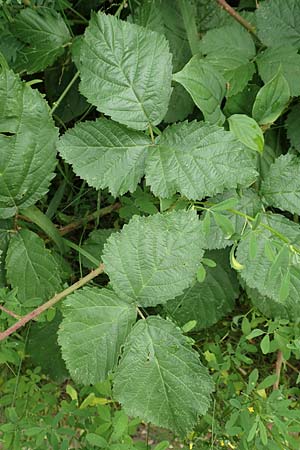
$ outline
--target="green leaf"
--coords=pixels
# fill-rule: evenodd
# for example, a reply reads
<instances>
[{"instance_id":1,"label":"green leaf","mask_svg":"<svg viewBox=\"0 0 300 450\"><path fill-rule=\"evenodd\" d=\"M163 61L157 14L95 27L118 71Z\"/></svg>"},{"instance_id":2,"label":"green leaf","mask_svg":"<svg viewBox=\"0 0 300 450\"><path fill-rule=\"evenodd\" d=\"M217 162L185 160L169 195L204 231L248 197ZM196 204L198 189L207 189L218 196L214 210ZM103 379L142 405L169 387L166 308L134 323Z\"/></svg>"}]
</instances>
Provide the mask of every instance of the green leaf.
<instances>
[{"instance_id":1,"label":"green leaf","mask_svg":"<svg viewBox=\"0 0 300 450\"><path fill-rule=\"evenodd\" d=\"M256 121L249 117L245 115L241 114L236 114L229 117L228 119L230 131L232 131L235 136L239 140L245 145L255 151L262 153L264 146L264 140L263 133Z\"/></svg>"},{"instance_id":2,"label":"green leaf","mask_svg":"<svg viewBox=\"0 0 300 450\"><path fill-rule=\"evenodd\" d=\"M197 271L196 278L197 276L197 281L200 283L204 282L204 281L206 277L206 270L204 266L202 265L204 264L200 264L200 265Z\"/></svg>"},{"instance_id":3,"label":"green leaf","mask_svg":"<svg viewBox=\"0 0 300 450\"><path fill-rule=\"evenodd\" d=\"M259 424L259 428L260 438L262 442L262 443L265 447L268 443L267 430L263 422L260 419Z\"/></svg>"},{"instance_id":4,"label":"green leaf","mask_svg":"<svg viewBox=\"0 0 300 450\"><path fill-rule=\"evenodd\" d=\"M84 242L82 246L83 249L93 256L99 261L97 265L91 263L87 258L83 257L82 260L82 264L86 267L92 269L97 268L102 261L102 256L104 245L108 238L111 234L117 231L116 229L99 229L91 232L88 237Z\"/></svg>"},{"instance_id":5,"label":"green leaf","mask_svg":"<svg viewBox=\"0 0 300 450\"><path fill-rule=\"evenodd\" d=\"M143 306L155 306L179 295L195 280L197 270L203 254L202 248L203 242L200 224L196 212L180 210L165 214L157 214L147 217L134 216L128 224L124 226L121 232L110 237L104 247L103 260L106 271L110 278L112 286L119 296L129 302L135 302Z\"/></svg>"},{"instance_id":6,"label":"green leaf","mask_svg":"<svg viewBox=\"0 0 300 450\"><path fill-rule=\"evenodd\" d=\"M171 317L181 326L192 320L197 322L195 329L197 331L207 328L217 322L232 310L239 293L239 286L235 272L230 268L229 261L229 253L226 251L213 251L206 254L208 256L213 258L219 262L215 268L206 267L206 277L204 281L200 283L196 283L188 289L183 294L168 302L165 307L168 314Z\"/></svg>"},{"instance_id":7,"label":"green leaf","mask_svg":"<svg viewBox=\"0 0 300 450\"><path fill-rule=\"evenodd\" d=\"M122 346L136 318L136 312L134 307L120 300L112 290L86 287L67 297L64 302L63 311L64 318L60 326L58 337L58 341L62 349L62 354L72 378L77 382L85 384L92 384L106 379L107 375L113 370L119 358Z\"/></svg>"},{"instance_id":8,"label":"green leaf","mask_svg":"<svg viewBox=\"0 0 300 450\"><path fill-rule=\"evenodd\" d=\"M237 252L237 258L240 263L244 265L244 270L241 271L241 277L251 289L255 289L259 291L260 295L271 298L280 303L280 291L283 278L289 268L290 275L289 296L283 301L292 304L299 304L300 274L300 264L298 255L291 251L289 244L281 240L277 235L260 225L259 230L251 231L245 234L238 245ZM266 214L262 216L262 224L272 228L279 234L290 240L295 245L299 248L300 240L300 229L298 225L282 216L275 214ZM256 234L257 242L257 250L255 258L250 260L249 255L249 244L252 232ZM275 260L267 258L265 253L266 243L272 247L272 252L275 252Z\"/></svg>"},{"instance_id":9,"label":"green leaf","mask_svg":"<svg viewBox=\"0 0 300 450\"><path fill-rule=\"evenodd\" d=\"M265 354L269 353L270 347L270 339L268 334L266 334L261 341L260 344L261 349L263 354Z\"/></svg>"},{"instance_id":10,"label":"green leaf","mask_svg":"<svg viewBox=\"0 0 300 450\"><path fill-rule=\"evenodd\" d=\"M165 30L164 22L160 0L143 0L139 5L139 6L133 9L133 16L130 16L129 19L138 25L163 34Z\"/></svg>"},{"instance_id":11,"label":"green leaf","mask_svg":"<svg viewBox=\"0 0 300 450\"><path fill-rule=\"evenodd\" d=\"M217 212L215 211L220 211L222 212L235 207L237 205L238 201L237 197L235 196L236 197L232 197L219 202L210 207L210 211Z\"/></svg>"},{"instance_id":12,"label":"green leaf","mask_svg":"<svg viewBox=\"0 0 300 450\"><path fill-rule=\"evenodd\" d=\"M134 24L119 20L112 16L94 13L86 30L83 41L80 47L80 68L81 77L80 90L87 98L89 102L97 106L98 110L110 116L114 120L139 130L145 129L150 125L158 125L166 114L171 92L171 76L172 72L171 57L168 44L163 35L157 33Z\"/></svg>"},{"instance_id":13,"label":"green leaf","mask_svg":"<svg viewBox=\"0 0 300 450\"><path fill-rule=\"evenodd\" d=\"M260 87L255 84L248 84L242 91L235 95L228 97L224 108L224 112L227 117L231 115L238 114L245 114L251 117L253 103L254 103L257 93Z\"/></svg>"},{"instance_id":14,"label":"green leaf","mask_svg":"<svg viewBox=\"0 0 300 450\"><path fill-rule=\"evenodd\" d=\"M261 191L264 198L268 205L281 209L283 211L300 214L300 158L290 153L278 157L270 167L270 169L265 179L262 184Z\"/></svg>"},{"instance_id":15,"label":"green leaf","mask_svg":"<svg viewBox=\"0 0 300 450\"><path fill-rule=\"evenodd\" d=\"M300 95L300 87L299 83L300 73L300 56L297 52L297 49L291 46L287 45L285 46L272 48L268 48L258 55L256 60L258 67L259 73L265 84L272 79L277 73L280 68L282 73L289 85L291 97Z\"/></svg>"},{"instance_id":16,"label":"green leaf","mask_svg":"<svg viewBox=\"0 0 300 450\"><path fill-rule=\"evenodd\" d=\"M147 147L151 144L151 140L143 133L139 131L131 130L124 126L110 120L104 118L100 118L93 122L78 123L73 129L67 131L60 140L58 146L61 155L68 163L72 164L73 169L76 174L88 182L89 185L97 189L103 189L108 187L113 196L122 195L128 191L133 192L144 173L144 169Z\"/></svg>"},{"instance_id":17,"label":"green leaf","mask_svg":"<svg viewBox=\"0 0 300 450\"><path fill-rule=\"evenodd\" d=\"M234 138L231 132L226 132L222 128L195 121L175 124L168 127L156 141L155 145L149 148L146 164L146 181L155 195L164 198L170 197L178 191L187 198L196 200L222 192L226 189L234 188L239 184L250 184L255 180L256 172L254 168L256 156L254 152L246 148Z\"/></svg>"},{"instance_id":18,"label":"green leaf","mask_svg":"<svg viewBox=\"0 0 300 450\"><path fill-rule=\"evenodd\" d=\"M208 375L207 369L201 364L197 353L192 349L190 341L171 323L161 318L152 316L137 323L128 337L120 364L116 370L114 382L114 397L122 404L125 411L129 416L137 416L146 422L150 422L155 425L168 428L183 436L195 426L198 416L206 413L210 400L210 395L213 389L213 383Z\"/></svg>"},{"instance_id":19,"label":"green leaf","mask_svg":"<svg viewBox=\"0 0 300 450\"><path fill-rule=\"evenodd\" d=\"M257 30L258 36L266 46L277 47L284 45L293 45L296 49L300 48L300 4L298 0L288 0L284 1L278 0L266 0L260 4L260 7L256 9Z\"/></svg>"},{"instance_id":20,"label":"green leaf","mask_svg":"<svg viewBox=\"0 0 300 450\"><path fill-rule=\"evenodd\" d=\"M287 117L285 124L287 131L287 135L290 141L292 146L299 151L300 151L300 129L299 125L300 109L300 104L295 104L291 109Z\"/></svg>"},{"instance_id":21,"label":"green leaf","mask_svg":"<svg viewBox=\"0 0 300 450\"><path fill-rule=\"evenodd\" d=\"M260 211L262 210L262 204L260 199L255 191L251 189L246 189L239 194L232 190L228 191L223 194L207 200L210 203L216 204L216 207L226 201L235 198L237 202L234 209L238 211L253 217ZM224 248L233 244L232 240L226 238L229 233L224 233L223 229L213 220L211 220L209 233L206 233L205 249L219 249ZM239 235L246 223L246 219L229 211L223 211L221 216L226 216L231 222L235 233ZM212 213L205 212L203 216L202 225L204 228L204 222ZM229 204L230 210L233 206ZM211 208L214 209L215 205Z\"/></svg>"},{"instance_id":22,"label":"green leaf","mask_svg":"<svg viewBox=\"0 0 300 450\"><path fill-rule=\"evenodd\" d=\"M89 433L86 435L86 439L88 443L94 447L101 448L107 448L108 444L108 442L101 436L97 434L93 433Z\"/></svg>"},{"instance_id":23,"label":"green leaf","mask_svg":"<svg viewBox=\"0 0 300 450\"><path fill-rule=\"evenodd\" d=\"M222 230L225 235L225 239L229 239L234 233L234 227L231 221L225 215L213 212L213 216L216 223Z\"/></svg>"},{"instance_id":24,"label":"green leaf","mask_svg":"<svg viewBox=\"0 0 300 450\"><path fill-rule=\"evenodd\" d=\"M3 70L0 74L0 172L0 216L5 218L13 216L19 207L25 208L32 205L46 193L56 164L56 151L55 147L58 133L50 116L48 106L38 91L34 90L24 83L11 71Z\"/></svg>"},{"instance_id":25,"label":"green leaf","mask_svg":"<svg viewBox=\"0 0 300 450\"><path fill-rule=\"evenodd\" d=\"M170 445L168 441L164 441L160 443L156 446L155 446L154 450L168 450L169 446Z\"/></svg>"},{"instance_id":26,"label":"green leaf","mask_svg":"<svg viewBox=\"0 0 300 450\"><path fill-rule=\"evenodd\" d=\"M253 107L252 114L254 119L261 125L266 125L272 123L281 115L289 100L290 96L290 91L288 83L284 76L279 72L274 77L260 89L256 97Z\"/></svg>"},{"instance_id":27,"label":"green leaf","mask_svg":"<svg viewBox=\"0 0 300 450\"><path fill-rule=\"evenodd\" d=\"M171 123L179 121L183 121L187 116L193 112L194 108L194 103L191 97L188 92L184 88L184 87L178 84L174 85L169 104L168 112L164 118L164 122Z\"/></svg>"},{"instance_id":28,"label":"green leaf","mask_svg":"<svg viewBox=\"0 0 300 450\"><path fill-rule=\"evenodd\" d=\"M43 240L34 233L26 229L22 229L17 233L12 236L9 245L6 258L6 263L7 277L9 282L13 288L18 288L18 298L22 304L29 300L37 298L41 301L49 298L61 290L61 279L59 273L58 266L50 251L46 249Z\"/></svg>"},{"instance_id":29,"label":"green leaf","mask_svg":"<svg viewBox=\"0 0 300 450\"><path fill-rule=\"evenodd\" d=\"M202 112L206 121L215 124L221 125L224 121L224 116L221 111L220 106L226 90L226 82L222 75L210 64L198 55L195 55L184 67L181 71L173 75L174 80L184 86L184 88L188 91L195 103Z\"/></svg>"},{"instance_id":30,"label":"green leaf","mask_svg":"<svg viewBox=\"0 0 300 450\"><path fill-rule=\"evenodd\" d=\"M57 336L58 326L61 321L61 314L57 312L55 317L51 322L35 323L31 325L28 337L26 352L35 366L40 366L42 370L42 373L48 376L53 380L59 383L61 383L68 378L68 372L62 358L60 349L57 340Z\"/></svg>"},{"instance_id":31,"label":"green leaf","mask_svg":"<svg viewBox=\"0 0 300 450\"><path fill-rule=\"evenodd\" d=\"M71 41L71 37L68 29L61 15L52 8L41 7L37 8L28 8L24 9L16 16L14 21L11 26L11 33L27 46L19 50L19 60L17 66L18 70L24 70L28 73L34 73L42 70L53 63L64 51L64 45Z\"/></svg>"}]
</instances>

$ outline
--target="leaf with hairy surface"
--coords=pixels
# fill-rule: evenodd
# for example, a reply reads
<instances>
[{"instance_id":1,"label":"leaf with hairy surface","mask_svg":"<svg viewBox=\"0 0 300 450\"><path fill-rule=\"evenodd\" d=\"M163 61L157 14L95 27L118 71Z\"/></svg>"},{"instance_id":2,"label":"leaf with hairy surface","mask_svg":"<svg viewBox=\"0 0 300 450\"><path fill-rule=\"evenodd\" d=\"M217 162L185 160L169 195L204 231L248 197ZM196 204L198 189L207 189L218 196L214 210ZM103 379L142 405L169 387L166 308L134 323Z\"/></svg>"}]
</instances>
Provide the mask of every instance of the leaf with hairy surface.
<instances>
[{"instance_id":1,"label":"leaf with hairy surface","mask_svg":"<svg viewBox=\"0 0 300 450\"><path fill-rule=\"evenodd\" d=\"M186 338L174 324L159 317L152 316L137 323L128 337L121 360L114 377L114 396L122 405L129 416L137 416L146 422L150 422L156 425L168 428L183 436L195 426L198 416L205 414L208 408L213 387L213 382L209 376L206 368L202 365L196 352L192 349L190 340Z\"/></svg>"}]
</instances>

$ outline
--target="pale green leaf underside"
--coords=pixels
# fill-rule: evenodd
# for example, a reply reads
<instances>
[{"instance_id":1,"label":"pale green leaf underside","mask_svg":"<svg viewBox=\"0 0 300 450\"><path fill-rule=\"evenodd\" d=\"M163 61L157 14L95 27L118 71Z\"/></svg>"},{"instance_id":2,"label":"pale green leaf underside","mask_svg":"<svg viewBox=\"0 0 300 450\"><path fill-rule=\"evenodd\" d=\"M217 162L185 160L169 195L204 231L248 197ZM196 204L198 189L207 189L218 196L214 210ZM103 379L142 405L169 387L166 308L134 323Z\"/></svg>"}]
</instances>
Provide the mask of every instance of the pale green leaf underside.
<instances>
[{"instance_id":1,"label":"pale green leaf underside","mask_svg":"<svg viewBox=\"0 0 300 450\"><path fill-rule=\"evenodd\" d=\"M33 73L44 69L55 61L64 51L64 45L71 41L71 37L68 29L61 15L52 9L44 7L40 7L36 9L27 8L21 11L16 17L11 28L12 33L22 42L26 43L26 46L21 49L18 54L17 67L20 70L24 70L28 73Z\"/></svg>"},{"instance_id":2,"label":"pale green leaf underside","mask_svg":"<svg viewBox=\"0 0 300 450\"><path fill-rule=\"evenodd\" d=\"M300 279L300 265L297 255L290 253L289 261L281 267L281 270L277 272L275 277L270 278L270 272L273 262L268 257L266 251L266 245L270 246L274 249L275 257L283 246L289 247L285 243L269 231L261 227L248 233L240 242L237 249L236 255L238 262L245 267L240 273L242 278L250 288L257 289L261 295L270 297L275 300L280 301L279 295L282 278L289 267L290 275L290 284L289 295L287 301L294 303L299 303ZM300 226L280 215L272 214L264 216L262 220L267 224L288 238L299 247L300 241ZM257 246L256 255L250 259L249 255L250 241L252 233L255 233Z\"/></svg>"},{"instance_id":3,"label":"pale green leaf underside","mask_svg":"<svg viewBox=\"0 0 300 450\"><path fill-rule=\"evenodd\" d=\"M50 116L48 106L39 92L20 81L19 77L12 72L3 70L0 76L0 196L0 217L12 217L16 212L18 207L23 208L32 205L46 193L56 164L56 151L55 146L58 133Z\"/></svg>"},{"instance_id":4,"label":"pale green leaf underside","mask_svg":"<svg viewBox=\"0 0 300 450\"><path fill-rule=\"evenodd\" d=\"M256 11L256 16L258 32L258 36L266 46L277 47L284 45L293 45L296 49L300 48L300 5L299 0L266 0L260 4L260 6Z\"/></svg>"},{"instance_id":5,"label":"pale green leaf underside","mask_svg":"<svg viewBox=\"0 0 300 450\"><path fill-rule=\"evenodd\" d=\"M87 287L65 298L63 310L64 318L59 328L58 339L66 365L73 379L77 382L85 384L94 384L105 379L115 366L119 358L122 346L136 319L136 312L134 307L120 300L114 292L107 289L91 288Z\"/></svg>"},{"instance_id":6,"label":"pale green leaf underside","mask_svg":"<svg viewBox=\"0 0 300 450\"><path fill-rule=\"evenodd\" d=\"M218 127L195 121L190 123L185 122L173 125L167 128L157 140L155 145L149 148L146 164L146 180L154 194L162 198L170 197L178 191L189 199L199 199L220 193L227 189L233 188L240 184L247 185L254 181L256 176L255 165L255 153L236 140L231 132L227 132Z\"/></svg>"},{"instance_id":7,"label":"pale green leaf underside","mask_svg":"<svg viewBox=\"0 0 300 450\"><path fill-rule=\"evenodd\" d=\"M150 422L159 426L168 428L183 436L195 426L198 416L206 413L210 400L210 395L213 389L213 383L209 376L206 368L200 363L198 355L191 347L190 343L172 323L157 317L152 316L137 323L128 337L120 364L116 371L114 382L114 396L122 405L126 413L130 416L137 416L146 422Z\"/></svg>"},{"instance_id":8,"label":"pale green leaf underside","mask_svg":"<svg viewBox=\"0 0 300 450\"><path fill-rule=\"evenodd\" d=\"M59 268L55 260L48 249L46 249L43 240L34 233L25 229L23 229L11 237L6 258L6 262L7 278L10 285L14 288L18 288L18 298L21 303L37 298L41 300L46 300L61 290L62 283L59 272Z\"/></svg>"},{"instance_id":9,"label":"pale green leaf underside","mask_svg":"<svg viewBox=\"0 0 300 450\"><path fill-rule=\"evenodd\" d=\"M158 125L166 114L171 93L171 82L172 66L168 43L163 35L131 23L119 20L112 16L99 13L93 15L86 30L80 50L80 63L79 67L81 75L80 90L92 104L96 105L99 111L109 115L114 120L133 128L142 130L147 128L149 124Z\"/></svg>"},{"instance_id":10,"label":"pale green leaf underside","mask_svg":"<svg viewBox=\"0 0 300 450\"><path fill-rule=\"evenodd\" d=\"M195 55L184 67L181 71L173 75L174 80L184 86L198 107L202 112L205 118L205 120L213 124L217 124L221 125L224 121L224 116L221 111L220 106L226 91L226 82L222 75L210 64L203 59L199 55Z\"/></svg>"},{"instance_id":11,"label":"pale green leaf underside","mask_svg":"<svg viewBox=\"0 0 300 450\"><path fill-rule=\"evenodd\" d=\"M291 96L296 96L300 95L300 85L299 81L300 75L300 56L294 47L287 45L282 47L268 48L257 56L256 60L258 67L259 73L264 82L266 83L276 75L280 67L283 75L289 84Z\"/></svg>"},{"instance_id":12,"label":"pale green leaf underside","mask_svg":"<svg viewBox=\"0 0 300 450\"><path fill-rule=\"evenodd\" d=\"M61 155L67 162L71 164L75 173L86 181L91 186L97 189L102 189L108 187L110 191L114 196L121 195L128 191L133 192L144 173L145 160L147 147L151 144L151 140L144 133L135 130L131 130L120 124L104 118L100 118L93 122L78 123L73 129L67 131L63 137L59 141L58 148Z\"/></svg>"},{"instance_id":13,"label":"pale green leaf underside","mask_svg":"<svg viewBox=\"0 0 300 450\"><path fill-rule=\"evenodd\" d=\"M300 214L300 159L297 155L287 154L281 156L275 160L274 164L271 165L268 174L262 184L261 191L268 205L279 208L283 211Z\"/></svg>"},{"instance_id":14,"label":"pale green leaf underside","mask_svg":"<svg viewBox=\"0 0 300 450\"><path fill-rule=\"evenodd\" d=\"M217 204L230 198L237 198L237 203L234 208L235 209L245 214L255 217L258 212L262 211L262 202L254 190L250 189L246 189L239 195L235 190L226 191L225 193L209 199L208 202L213 204ZM205 218L207 214L211 215L209 231L205 236L205 248L210 249L221 249L232 245L233 241L227 238L224 232L221 228L215 221L211 213L205 212L202 217ZM231 221L233 228L237 234L241 233L246 223L245 218L226 210L221 213Z\"/></svg>"},{"instance_id":15,"label":"pale green leaf underside","mask_svg":"<svg viewBox=\"0 0 300 450\"><path fill-rule=\"evenodd\" d=\"M170 301L166 305L167 313L181 326L194 319L197 323L193 330L199 330L204 329L214 324L232 310L236 299L239 293L239 286L235 272L230 268L229 261L229 252L225 251L212 251L205 254L205 257L209 258L215 261L217 265L214 268L206 267L206 277L202 283L197 282L191 287L186 290L184 294Z\"/></svg>"},{"instance_id":16,"label":"pale green leaf underside","mask_svg":"<svg viewBox=\"0 0 300 450\"><path fill-rule=\"evenodd\" d=\"M203 254L202 247L203 243L200 225L196 212L180 210L165 214L157 214L147 217L134 216L128 224L124 226L121 232L110 237L105 245L102 258L113 288L119 296L129 302L137 303L143 306L154 306L180 295L185 289L191 285L195 278L197 269Z\"/></svg>"},{"instance_id":17,"label":"pale green leaf underside","mask_svg":"<svg viewBox=\"0 0 300 450\"><path fill-rule=\"evenodd\" d=\"M291 143L291 145L299 151L300 151L300 128L299 124L300 112L300 104L296 104L296 105L292 107L290 112L289 113L286 121L285 124L287 131L287 135Z\"/></svg>"}]
</instances>

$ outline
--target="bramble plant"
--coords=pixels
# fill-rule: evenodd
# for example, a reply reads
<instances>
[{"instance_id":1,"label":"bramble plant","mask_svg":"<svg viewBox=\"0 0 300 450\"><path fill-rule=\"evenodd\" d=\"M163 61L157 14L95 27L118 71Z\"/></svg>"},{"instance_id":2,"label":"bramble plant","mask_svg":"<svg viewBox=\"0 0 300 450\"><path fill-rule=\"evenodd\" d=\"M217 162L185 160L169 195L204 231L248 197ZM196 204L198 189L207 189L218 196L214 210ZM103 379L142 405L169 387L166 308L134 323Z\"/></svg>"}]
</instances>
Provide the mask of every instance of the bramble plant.
<instances>
[{"instance_id":1,"label":"bramble plant","mask_svg":"<svg viewBox=\"0 0 300 450\"><path fill-rule=\"evenodd\" d=\"M191 448L299 449L299 370L293 361L300 358L300 266L300 109L298 99L300 95L300 2L273 0L231 2L235 9L224 0L132 0L116 2L52 0L2 1L0 16L0 284L0 315L1 362L5 364L0 437L6 449L74 448L149 449L152 443L134 440L139 422L170 430ZM170 444L164 439L154 449L166 450ZM294 373L289 378L282 375L283 365Z\"/></svg>"}]
</instances>

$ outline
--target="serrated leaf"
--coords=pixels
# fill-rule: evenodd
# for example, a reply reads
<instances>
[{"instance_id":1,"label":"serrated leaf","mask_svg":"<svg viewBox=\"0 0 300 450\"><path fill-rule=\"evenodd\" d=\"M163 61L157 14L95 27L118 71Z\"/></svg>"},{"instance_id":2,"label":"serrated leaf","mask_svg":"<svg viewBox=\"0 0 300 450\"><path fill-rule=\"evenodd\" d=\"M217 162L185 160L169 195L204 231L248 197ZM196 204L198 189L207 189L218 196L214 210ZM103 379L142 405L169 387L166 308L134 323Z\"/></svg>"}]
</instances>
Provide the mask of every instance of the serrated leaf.
<instances>
[{"instance_id":1,"label":"serrated leaf","mask_svg":"<svg viewBox=\"0 0 300 450\"><path fill-rule=\"evenodd\" d=\"M266 46L275 47L286 45L293 45L297 50L300 46L300 4L298 0L288 0L284 1L278 0L266 0L260 4L260 7L256 9L257 30L258 36Z\"/></svg>"},{"instance_id":2,"label":"serrated leaf","mask_svg":"<svg viewBox=\"0 0 300 450\"><path fill-rule=\"evenodd\" d=\"M42 70L53 63L64 51L64 45L71 41L71 37L68 28L61 15L52 8L42 7L37 8L27 8L20 11L11 26L11 32L22 42L27 45L18 51L17 69L24 70L28 73L34 73Z\"/></svg>"},{"instance_id":3,"label":"serrated leaf","mask_svg":"<svg viewBox=\"0 0 300 450\"><path fill-rule=\"evenodd\" d=\"M143 306L154 306L180 295L195 279L197 270L203 254L202 246L203 242L199 220L195 211L186 211L182 210L164 214L157 214L147 217L134 216L128 224L124 226L121 232L110 237L104 247L103 260L107 274L109 275L112 286L119 296L129 302L135 302Z\"/></svg>"},{"instance_id":4,"label":"serrated leaf","mask_svg":"<svg viewBox=\"0 0 300 450\"><path fill-rule=\"evenodd\" d=\"M270 169L262 184L261 192L268 205L279 208L283 211L300 214L300 160L298 156L289 153L278 157L270 167Z\"/></svg>"},{"instance_id":5,"label":"serrated leaf","mask_svg":"<svg viewBox=\"0 0 300 450\"><path fill-rule=\"evenodd\" d=\"M62 354L72 378L77 382L85 384L94 384L105 379L115 366L119 358L122 346L136 318L136 312L134 307L120 300L112 290L86 287L67 297L64 301L63 312L64 318L60 326L58 334L58 341L62 349Z\"/></svg>"},{"instance_id":6,"label":"serrated leaf","mask_svg":"<svg viewBox=\"0 0 300 450\"><path fill-rule=\"evenodd\" d=\"M252 113L254 119L261 125L267 125L272 123L281 115L289 100L290 96L290 91L288 83L284 76L279 71L273 78L260 89L257 95L253 106Z\"/></svg>"},{"instance_id":7,"label":"serrated leaf","mask_svg":"<svg viewBox=\"0 0 300 450\"><path fill-rule=\"evenodd\" d=\"M257 56L256 61L260 76L263 80L265 84L272 79L277 73L280 68L282 73L289 85L291 97L300 95L300 86L299 82L300 74L300 56L297 52L297 49L291 46L287 45L281 47L269 48L265 50Z\"/></svg>"},{"instance_id":8,"label":"serrated leaf","mask_svg":"<svg viewBox=\"0 0 300 450\"><path fill-rule=\"evenodd\" d=\"M0 216L4 218L13 216L19 207L24 208L32 205L46 193L56 164L56 151L55 147L58 133L50 116L48 106L38 91L34 90L24 83L11 71L3 70L0 74L0 183Z\"/></svg>"},{"instance_id":9,"label":"serrated leaf","mask_svg":"<svg viewBox=\"0 0 300 450\"><path fill-rule=\"evenodd\" d=\"M82 264L86 267L92 269L98 267L102 260L102 256L104 245L108 238L111 234L117 231L116 229L99 229L91 232L88 237L83 243L82 248L97 259L98 259L99 263L97 266L91 263L87 258L83 257L82 260Z\"/></svg>"},{"instance_id":10,"label":"serrated leaf","mask_svg":"<svg viewBox=\"0 0 300 450\"><path fill-rule=\"evenodd\" d=\"M239 286L235 272L230 268L229 261L229 252L225 251L213 251L206 254L208 256L214 258L218 263L215 268L206 267L206 279L201 283L196 283L188 289L183 294L168 302L165 307L168 314L181 326L194 319L197 323L195 327L196 331L207 328L217 322L233 309L235 301L239 293Z\"/></svg>"},{"instance_id":11,"label":"serrated leaf","mask_svg":"<svg viewBox=\"0 0 300 450\"><path fill-rule=\"evenodd\" d=\"M12 236L9 245L6 258L6 263L7 277L10 284L13 288L18 288L18 298L22 304L32 299L46 300L61 290L61 280L57 263L49 251L45 247L43 240L33 232L25 229L23 229Z\"/></svg>"},{"instance_id":12,"label":"serrated leaf","mask_svg":"<svg viewBox=\"0 0 300 450\"><path fill-rule=\"evenodd\" d=\"M81 80L80 87L81 91L92 104L96 105L99 111L109 115L112 119L135 129L144 130L150 125L158 125L166 114L171 93L171 78L172 70L171 57L167 40L160 34L131 23L119 20L112 16L94 13L86 30L80 49L80 66Z\"/></svg>"},{"instance_id":13,"label":"serrated leaf","mask_svg":"<svg viewBox=\"0 0 300 450\"><path fill-rule=\"evenodd\" d=\"M287 117L285 124L285 126L287 130L287 136L291 143L291 145L299 151L300 151L300 129L299 125L300 109L300 104L295 104L291 109Z\"/></svg>"},{"instance_id":14,"label":"serrated leaf","mask_svg":"<svg viewBox=\"0 0 300 450\"><path fill-rule=\"evenodd\" d=\"M246 234L240 242L237 249L237 258L244 266L244 270L241 271L241 277L251 289L255 289L259 291L260 295L271 298L280 303L280 290L285 273L289 268L290 277L289 296L283 301L292 304L299 304L300 274L300 260L298 255L291 251L289 245L283 241L275 234L260 225L259 230L255 230L257 241L257 250L255 258L250 261L249 254L249 243L253 230ZM264 214L262 217L262 223L271 228L281 235L286 237L299 248L300 240L300 229L298 225L282 216L275 214ZM266 255L266 246L272 246L272 253L275 253L275 259L270 260ZM281 263L275 266L271 272L271 268L276 261L276 257L280 252L283 257ZM288 254L285 252L289 250Z\"/></svg>"},{"instance_id":15,"label":"serrated leaf","mask_svg":"<svg viewBox=\"0 0 300 450\"><path fill-rule=\"evenodd\" d=\"M195 55L184 67L181 71L173 75L174 80L184 86L198 107L203 113L205 120L213 124L221 125L224 121L224 116L221 111L220 106L226 90L226 82L222 75L210 64L198 55Z\"/></svg>"},{"instance_id":16,"label":"serrated leaf","mask_svg":"<svg viewBox=\"0 0 300 450\"><path fill-rule=\"evenodd\" d=\"M262 153L264 148L264 140L263 133L261 129L255 120L245 115L241 114L235 114L228 118L229 127L238 140L239 140L245 145L255 151Z\"/></svg>"},{"instance_id":17,"label":"serrated leaf","mask_svg":"<svg viewBox=\"0 0 300 450\"><path fill-rule=\"evenodd\" d=\"M232 190L224 193L208 200L209 203L220 204L230 199L235 198L237 202L234 209L238 211L251 216L255 216L258 212L262 210L262 204L260 199L255 191L250 189L245 189L240 195L236 192ZM226 235L217 223L211 217L209 233L206 233L205 248L210 249L219 249L224 248L233 244L233 240L226 239ZM233 213L229 211L223 211L222 215L227 217L232 223L235 234L240 234L246 222L245 218ZM206 219L212 215L212 214L206 211L201 222L203 227L204 227Z\"/></svg>"},{"instance_id":18,"label":"serrated leaf","mask_svg":"<svg viewBox=\"0 0 300 450\"><path fill-rule=\"evenodd\" d=\"M151 140L143 133L139 131L131 130L124 126L110 120L104 118L100 118L93 122L78 123L73 129L67 131L59 141L58 146L61 155L68 163L72 164L74 172L79 176L88 182L89 185L97 189L103 189L108 187L113 196L121 195L128 191L133 192L144 173L144 169L147 147L151 144Z\"/></svg>"},{"instance_id":19,"label":"serrated leaf","mask_svg":"<svg viewBox=\"0 0 300 450\"><path fill-rule=\"evenodd\" d=\"M122 405L126 413L130 416L138 416L143 420L159 426L168 428L183 436L195 426L198 415L206 413L210 400L210 395L213 389L213 384L205 367L200 363L198 355L191 347L190 343L172 323L161 318L152 316L137 323L128 337L120 364L116 370L114 382L114 396Z\"/></svg>"},{"instance_id":20,"label":"serrated leaf","mask_svg":"<svg viewBox=\"0 0 300 450\"><path fill-rule=\"evenodd\" d=\"M146 164L146 181L155 195L161 197L170 197L178 191L189 199L200 199L237 186L237 184L249 184L255 179L256 173L254 167L256 154L238 142L230 132L226 132L221 128L201 122L194 121L189 123L185 122L172 125L166 129L156 141L155 145L149 148ZM243 167L243 172L239 169Z\"/></svg>"}]
</instances>

